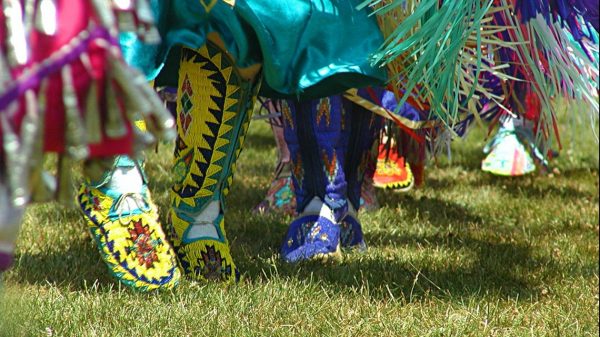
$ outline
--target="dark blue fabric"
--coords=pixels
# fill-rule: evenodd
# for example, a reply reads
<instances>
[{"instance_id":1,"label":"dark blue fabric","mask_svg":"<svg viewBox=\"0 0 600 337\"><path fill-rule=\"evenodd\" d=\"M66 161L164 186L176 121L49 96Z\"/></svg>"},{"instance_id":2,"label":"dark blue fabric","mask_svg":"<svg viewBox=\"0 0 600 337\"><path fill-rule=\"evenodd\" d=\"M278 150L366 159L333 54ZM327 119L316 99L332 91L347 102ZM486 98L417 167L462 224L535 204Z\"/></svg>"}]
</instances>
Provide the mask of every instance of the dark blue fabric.
<instances>
[{"instance_id":1,"label":"dark blue fabric","mask_svg":"<svg viewBox=\"0 0 600 337\"><path fill-rule=\"evenodd\" d=\"M364 237L361 226L360 222L355 217L351 215L347 215L340 224L341 230L340 238L341 242L341 246L347 248L357 248L361 250L366 249L366 245L364 241Z\"/></svg>"},{"instance_id":2,"label":"dark blue fabric","mask_svg":"<svg viewBox=\"0 0 600 337\"><path fill-rule=\"evenodd\" d=\"M289 227L281 249L281 256L286 262L293 263L309 259L319 254L326 254L335 252L340 242L340 226L324 218L317 215L300 216L300 217L292 222Z\"/></svg>"},{"instance_id":3,"label":"dark blue fabric","mask_svg":"<svg viewBox=\"0 0 600 337\"><path fill-rule=\"evenodd\" d=\"M293 180L296 192L297 208L298 213L301 213L308 203L316 196L326 203L337 215L342 216L347 211L347 185L344 170L350 132L350 112L344 113L341 95L337 95L326 98L314 100L300 101L289 100L290 112L292 123L285 119L284 134L291 156L294 168ZM328 112L319 111L326 108Z\"/></svg>"},{"instance_id":4,"label":"dark blue fabric","mask_svg":"<svg viewBox=\"0 0 600 337\"><path fill-rule=\"evenodd\" d=\"M371 149L375 140L376 140L383 125L383 118L362 107L348 100L344 100L344 108L346 112L346 125L350 129L348 133L349 140L344 169L347 186L347 197L357 211L360 206L361 191L367 164L371 159Z\"/></svg>"}]
</instances>

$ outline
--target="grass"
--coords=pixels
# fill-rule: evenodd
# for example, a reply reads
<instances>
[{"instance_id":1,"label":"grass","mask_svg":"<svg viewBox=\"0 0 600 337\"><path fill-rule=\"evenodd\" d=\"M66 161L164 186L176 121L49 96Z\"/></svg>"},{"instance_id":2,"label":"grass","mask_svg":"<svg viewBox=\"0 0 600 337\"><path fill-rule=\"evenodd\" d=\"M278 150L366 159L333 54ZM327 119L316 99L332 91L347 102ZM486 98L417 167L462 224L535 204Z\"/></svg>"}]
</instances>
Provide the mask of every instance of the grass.
<instances>
[{"instance_id":1,"label":"grass","mask_svg":"<svg viewBox=\"0 0 600 337\"><path fill-rule=\"evenodd\" d=\"M347 254L342 263L325 265L318 263L287 265L279 260L278 249L290 218L253 216L249 210L260 201L267 187L275 156L274 143L264 122L254 122L240 161L229 201L227 220L234 257L244 276L238 285L200 284L185 280L177 290L142 295L124 288L109 277L76 209L50 204L33 206L28 210L18 245L16 266L4 276L4 297L0 303L0 336L544 336L598 336L598 251L598 146L588 133L565 133L563 155L553 162L558 170L549 175L535 175L522 178L498 178L479 171L484 132L478 129L468 140L455 142L451 164L444 157L428 169L425 188L404 194L378 191L382 208L377 212L361 215L369 248L367 252ZM168 202L170 146L162 145L157 153L150 153L147 168L155 198L164 216Z\"/></svg>"}]
</instances>

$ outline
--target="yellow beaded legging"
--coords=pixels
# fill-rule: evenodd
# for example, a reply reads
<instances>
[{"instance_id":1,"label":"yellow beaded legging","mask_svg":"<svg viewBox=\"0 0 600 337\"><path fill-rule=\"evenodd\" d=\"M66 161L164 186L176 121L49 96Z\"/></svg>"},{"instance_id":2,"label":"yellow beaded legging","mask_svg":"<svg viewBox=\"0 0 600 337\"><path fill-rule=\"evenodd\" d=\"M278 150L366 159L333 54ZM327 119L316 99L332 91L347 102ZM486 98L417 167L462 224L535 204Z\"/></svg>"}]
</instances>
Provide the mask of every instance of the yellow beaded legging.
<instances>
[{"instance_id":1,"label":"yellow beaded legging","mask_svg":"<svg viewBox=\"0 0 600 337\"><path fill-rule=\"evenodd\" d=\"M257 87L252 78L244 78L229 55L215 43L209 42L198 51L183 47L179 72L177 112L177 129L178 135L175 148L173 170L176 182L171 191L171 207L168 218L169 233L183 270L194 279L203 280L234 281L238 274L231 256L224 224L225 198L231 186L236 161L240 153L248 127Z\"/></svg>"}]
</instances>

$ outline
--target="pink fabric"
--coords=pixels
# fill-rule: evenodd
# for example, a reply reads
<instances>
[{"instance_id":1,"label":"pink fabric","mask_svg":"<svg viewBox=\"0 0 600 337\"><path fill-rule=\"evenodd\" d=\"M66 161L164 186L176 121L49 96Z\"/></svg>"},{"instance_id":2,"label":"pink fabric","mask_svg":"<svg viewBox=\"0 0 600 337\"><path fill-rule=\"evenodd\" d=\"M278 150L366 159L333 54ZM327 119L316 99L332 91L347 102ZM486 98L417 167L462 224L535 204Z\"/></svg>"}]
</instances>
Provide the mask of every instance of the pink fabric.
<instances>
[{"instance_id":1,"label":"pink fabric","mask_svg":"<svg viewBox=\"0 0 600 337\"><path fill-rule=\"evenodd\" d=\"M23 67L14 70L13 74L18 80L22 74L54 54L64 46L72 42L73 38L88 27L91 21L97 21L88 1L57 0L58 15L57 19L58 25L56 34L49 36L34 30L29 38L31 51L29 63ZM88 55L92 66L92 72L88 72L79 58L79 54L69 63L73 76L73 82L82 116L85 114L85 99L93 79L98 82L98 95L99 109L103 121L106 115L106 108L105 83L107 67L106 48L100 47L101 42L104 46L108 43L118 48L117 40L111 41L103 36L109 37L108 32L101 32L103 37L86 42L82 51ZM46 95L46 112L44 146L45 151L52 152L63 152L65 144L65 114L63 102L63 85L61 77L61 69L57 67L51 74L36 74L29 83L36 92L40 90L39 86L43 76L49 80ZM105 156L130 153L132 149L132 134L131 126L127 125L127 134L123 137L116 139L109 139L104 135L101 143L88 146L92 156ZM20 97L20 111L12 117L13 129L18 131L25 112L24 98ZM0 23L0 43L6 41L4 25ZM0 22L4 22L3 14L0 12ZM102 26L96 30L105 30Z\"/></svg>"}]
</instances>

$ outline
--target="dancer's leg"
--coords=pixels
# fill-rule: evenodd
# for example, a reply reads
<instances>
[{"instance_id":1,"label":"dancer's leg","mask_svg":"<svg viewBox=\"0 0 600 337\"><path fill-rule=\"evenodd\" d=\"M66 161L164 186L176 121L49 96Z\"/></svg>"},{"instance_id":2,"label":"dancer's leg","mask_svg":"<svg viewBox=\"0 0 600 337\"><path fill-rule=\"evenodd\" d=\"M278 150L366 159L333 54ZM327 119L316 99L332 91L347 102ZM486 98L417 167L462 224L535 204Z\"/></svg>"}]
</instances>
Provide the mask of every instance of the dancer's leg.
<instances>
[{"instance_id":1,"label":"dancer's leg","mask_svg":"<svg viewBox=\"0 0 600 337\"><path fill-rule=\"evenodd\" d=\"M350 137L347 152L344 170L348 185L348 198L350 205L348 214L344 217L340 223L342 229L341 234L341 243L343 247L352 247L365 248L361 224L358 219L357 212L360 206L361 198L364 194L365 188L363 188L365 184L373 184L368 180L369 172L369 164L373 162L371 150L374 142L380 131L383 123L382 119L363 107L348 101L344 101L345 112L350 115L349 120Z\"/></svg>"},{"instance_id":2,"label":"dancer's leg","mask_svg":"<svg viewBox=\"0 0 600 337\"><path fill-rule=\"evenodd\" d=\"M231 58L215 44L209 42L199 50L183 49L179 75L177 114L177 138L173 171L176 181L171 191L171 208L169 215L170 234L181 265L185 273L199 280L234 281L239 273L232 259L224 222L225 200L233 179L233 173L248 127L253 104L251 100L255 95L254 80L242 77Z\"/></svg>"},{"instance_id":3,"label":"dancer's leg","mask_svg":"<svg viewBox=\"0 0 600 337\"><path fill-rule=\"evenodd\" d=\"M296 202L291 175L291 159L288 147L284 137L283 118L280 116L271 118L270 123L276 143L276 147L278 154L278 160L273 179L265 197L253 210L257 213L262 214L274 211L280 212L284 214L294 214L296 206ZM267 104L269 112L279 114L282 106L281 100L269 100Z\"/></svg>"},{"instance_id":4,"label":"dancer's leg","mask_svg":"<svg viewBox=\"0 0 600 337\"><path fill-rule=\"evenodd\" d=\"M152 201L142 169L141 163L126 156L120 156L103 159L96 159L85 162L84 171L86 180L80 188L77 200L102 257L111 272L119 281L132 288L144 291L162 288L172 288L178 284L180 274L172 248L167 241L159 220L157 208Z\"/></svg>"},{"instance_id":5,"label":"dancer's leg","mask_svg":"<svg viewBox=\"0 0 600 337\"><path fill-rule=\"evenodd\" d=\"M295 262L316 257L338 257L341 247L339 222L347 215L349 208L347 190L348 186L345 175L345 160L350 134L350 118L343 108L342 99L339 95L318 100L299 102L293 102L283 110L286 138L293 163L293 178L296 195L298 216L290 225L282 247L282 257L289 262Z\"/></svg>"}]
</instances>

